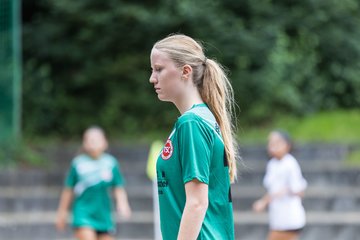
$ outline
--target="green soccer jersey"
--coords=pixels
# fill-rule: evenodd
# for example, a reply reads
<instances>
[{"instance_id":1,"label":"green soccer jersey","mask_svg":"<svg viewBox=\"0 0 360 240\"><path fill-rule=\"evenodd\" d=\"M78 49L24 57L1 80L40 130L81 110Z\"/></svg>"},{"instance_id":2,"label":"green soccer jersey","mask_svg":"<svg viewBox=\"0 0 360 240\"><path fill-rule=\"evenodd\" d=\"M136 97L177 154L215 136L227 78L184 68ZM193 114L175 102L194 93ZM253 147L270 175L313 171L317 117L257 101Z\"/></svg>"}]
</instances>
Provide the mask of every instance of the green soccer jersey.
<instances>
[{"instance_id":1,"label":"green soccer jersey","mask_svg":"<svg viewBox=\"0 0 360 240\"><path fill-rule=\"evenodd\" d=\"M230 240L234 239L234 231L233 212L228 164L224 150L224 146L219 127L213 115L206 104L197 104L178 118L173 130L163 148L157 162L157 175L159 198L161 227L162 235L164 240L173 240L177 239L180 223L186 200L185 188L185 184L191 180L196 179L208 185L208 197L209 205L199 235L197 239L204 240Z\"/></svg>"},{"instance_id":2,"label":"green soccer jersey","mask_svg":"<svg viewBox=\"0 0 360 240\"><path fill-rule=\"evenodd\" d=\"M119 165L116 159L112 156L108 154L104 154L96 160L92 159L89 155L82 154L73 159L72 163L65 182L66 187L73 189L75 197L72 207L73 213L73 227L90 227L98 231L114 231L114 223L112 217L112 205L110 193L110 190L115 187L120 187L124 185L124 181L120 171Z\"/></svg>"}]
</instances>

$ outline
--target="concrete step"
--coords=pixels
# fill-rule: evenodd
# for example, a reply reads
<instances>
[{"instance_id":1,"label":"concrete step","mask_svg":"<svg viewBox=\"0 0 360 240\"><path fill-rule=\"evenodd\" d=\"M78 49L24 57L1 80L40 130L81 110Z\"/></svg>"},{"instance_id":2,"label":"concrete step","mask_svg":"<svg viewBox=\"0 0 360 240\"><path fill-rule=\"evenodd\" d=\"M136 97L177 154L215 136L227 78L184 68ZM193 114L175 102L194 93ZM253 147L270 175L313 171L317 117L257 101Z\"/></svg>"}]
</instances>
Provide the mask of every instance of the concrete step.
<instances>
[{"instance_id":1,"label":"concrete step","mask_svg":"<svg viewBox=\"0 0 360 240\"><path fill-rule=\"evenodd\" d=\"M346 165L344 161L324 161L313 159L311 162L310 160L304 161L298 161L299 164L301 168L302 172L312 172L317 171L315 172L326 171L334 171L341 170L356 169L360 170L360 166L356 167L357 166L350 166ZM267 164L269 160L268 158L263 158L265 159L256 160L242 159L239 163L239 169L240 173L250 171L265 171L266 167Z\"/></svg>"},{"instance_id":2,"label":"concrete step","mask_svg":"<svg viewBox=\"0 0 360 240\"><path fill-rule=\"evenodd\" d=\"M47 223L55 223L56 211L34 211L32 212L23 212L19 213L7 212L0 212L0 227L10 227L17 224L29 225ZM308 225L326 225L330 224L337 225L341 225L346 224L360 226L360 208L358 211L348 212L338 212L316 211L309 211L306 213ZM251 211L234 211L234 220L236 225L257 224L267 224L267 213L255 213ZM122 224L144 224L153 223L153 213L149 211L134 211L131 219L125 220L120 217L116 217L117 223Z\"/></svg>"},{"instance_id":3,"label":"concrete step","mask_svg":"<svg viewBox=\"0 0 360 240\"><path fill-rule=\"evenodd\" d=\"M303 174L309 183L309 185L316 185L321 186L330 185L343 186L347 185L352 186L356 186L360 184L360 168L341 166L336 167L330 164L322 163L322 165L318 164L313 166L310 165L303 169ZM60 186L63 184L66 173L60 171L39 169L23 170L16 170L12 170L4 171L5 170L0 171L0 187L7 186L32 186L36 185L51 186ZM240 169L240 174L237 181L242 184L253 184L257 185L261 184L263 178L265 173L265 164L261 167L248 167ZM123 172L128 185L150 185L151 183L147 177L145 171L145 165L140 168L144 170L141 170L133 168L124 164Z\"/></svg>"},{"instance_id":4,"label":"concrete step","mask_svg":"<svg viewBox=\"0 0 360 240\"><path fill-rule=\"evenodd\" d=\"M36 223L32 224L15 224L11 226L0 226L0 233L1 239L12 240L56 240L75 240L72 229L69 226L66 231L62 232L58 232L55 228L53 223ZM121 240L148 240L153 239L153 228L152 224L133 224L123 223L117 225L117 232L115 235L116 239Z\"/></svg>"},{"instance_id":5,"label":"concrete step","mask_svg":"<svg viewBox=\"0 0 360 240\"><path fill-rule=\"evenodd\" d=\"M55 212L20 213L22 214L6 213L2 212L0 215L0 233L1 239L11 239L15 240L26 239L30 240L55 239L69 239L72 235L71 229L67 229L64 233L57 232L54 227ZM337 213L321 212L307 212L307 225L302 233L301 239L307 240L324 239L333 240L337 239L356 240L360 233L360 212ZM238 239L265 239L267 231L267 214L255 214L251 212L237 212L234 213L236 235ZM121 239L150 239L153 235L153 217L152 213L146 212L135 212L131 220L125 221L118 219L117 232L117 237Z\"/></svg>"},{"instance_id":6,"label":"concrete step","mask_svg":"<svg viewBox=\"0 0 360 240\"><path fill-rule=\"evenodd\" d=\"M4 187L11 186L15 187L26 186L30 186L28 187L39 185L46 187L62 186L63 185L66 174L65 172L53 171L49 171L41 169L34 169L28 170L14 169L12 170L4 171L0 171L0 187ZM131 171L129 172L124 172L124 176L126 180L126 185L151 185L151 182L146 175L145 172L136 172Z\"/></svg>"},{"instance_id":7,"label":"concrete step","mask_svg":"<svg viewBox=\"0 0 360 240\"><path fill-rule=\"evenodd\" d=\"M326 170L327 171L335 171L339 169L352 169L353 167L345 166L344 161L336 160L338 161L322 160L313 157L313 159L301 160L298 159L299 164L304 172L311 171L309 172ZM130 173L145 174L147 165L147 156L146 158L132 159L123 159L119 158L119 162L123 173ZM264 170L269 159L268 157L256 159L247 158L243 157L239 164L240 172L250 170ZM67 161L67 164L54 162L46 169L50 172L56 172L64 175L70 165L70 161ZM360 167L357 168L360 169Z\"/></svg>"},{"instance_id":8,"label":"concrete step","mask_svg":"<svg viewBox=\"0 0 360 240\"><path fill-rule=\"evenodd\" d=\"M303 171L304 178L307 180L309 185L324 186L329 186L327 185L336 186L358 186L360 183L360 170L356 168L349 169L344 167L343 169L331 170L321 170L313 169L313 171ZM261 170L253 169L255 170L248 170L241 172L241 173L238 179L239 183L244 184L262 184L263 176L264 178L265 171Z\"/></svg>"},{"instance_id":9,"label":"concrete step","mask_svg":"<svg viewBox=\"0 0 360 240\"><path fill-rule=\"evenodd\" d=\"M0 211L12 212L51 211L57 209L61 188L59 187L44 187L25 187L17 188L5 187L0 190ZM309 187L306 192L306 195L303 201L304 206L307 211L355 211L360 209L360 189L356 187L337 187L331 188ZM234 209L243 211L250 210L253 202L258 198L262 196L265 192L262 187L244 187L236 184L232 186L232 193ZM134 210L143 211L152 211L153 205L152 186L136 186L127 188L131 206Z\"/></svg>"},{"instance_id":10,"label":"concrete step","mask_svg":"<svg viewBox=\"0 0 360 240\"><path fill-rule=\"evenodd\" d=\"M336 144L315 143L299 144L295 143L293 147L292 153L298 160L303 161L311 161L315 159L323 161L343 161L353 146ZM240 152L244 159L248 159L255 160L265 159L268 157L266 148L266 144L255 144L253 145L246 145L240 146Z\"/></svg>"},{"instance_id":11,"label":"concrete step","mask_svg":"<svg viewBox=\"0 0 360 240\"><path fill-rule=\"evenodd\" d=\"M35 225L29 226L18 225L12 229L5 228L7 229L0 228L1 239L12 240L76 240L73 236L73 232L69 230L64 233L57 233L50 223L38 226ZM351 225L345 225L341 226L335 225L312 225L307 227L301 232L299 240L317 240L321 239L332 240L359 240L358 236L360 235L359 226ZM266 239L268 228L266 225L243 225L235 227L235 239L240 240L259 240ZM139 236L133 234L129 236L121 236L126 234L124 233L118 233L115 237L116 240L150 240L154 239L152 236L153 232L144 233L144 225L138 225L130 228L133 232L137 232ZM119 224L118 231L119 232L129 227L124 225L123 228ZM145 227L150 229L153 226L145 226ZM142 235L148 235L146 236L140 236Z\"/></svg>"},{"instance_id":12,"label":"concrete step","mask_svg":"<svg viewBox=\"0 0 360 240\"><path fill-rule=\"evenodd\" d=\"M311 162L315 159L328 162L331 161L343 161L351 149L360 146L353 146L337 144L331 144L309 143L307 144L295 144L292 152L298 160L310 161ZM37 148L38 152L51 162L56 163L52 166L61 166L66 168L71 160L78 152L81 147L80 143L67 143L61 144L52 145L54 146L49 145L45 147L41 146ZM110 144L109 152L118 158L122 162L146 161L148 156L149 144L137 144L127 145L116 143ZM241 145L240 152L244 159L257 160L267 159L266 144L253 144L251 145Z\"/></svg>"}]
</instances>

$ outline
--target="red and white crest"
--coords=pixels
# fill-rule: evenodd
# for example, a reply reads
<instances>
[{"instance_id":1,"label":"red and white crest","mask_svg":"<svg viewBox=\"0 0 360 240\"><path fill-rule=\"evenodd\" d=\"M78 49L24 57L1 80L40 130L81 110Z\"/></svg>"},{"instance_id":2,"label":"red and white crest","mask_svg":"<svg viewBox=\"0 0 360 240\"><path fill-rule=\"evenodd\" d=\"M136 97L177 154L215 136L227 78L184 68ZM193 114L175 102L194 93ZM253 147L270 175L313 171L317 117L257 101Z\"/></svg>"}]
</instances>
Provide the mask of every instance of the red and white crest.
<instances>
[{"instance_id":1,"label":"red and white crest","mask_svg":"<svg viewBox=\"0 0 360 240\"><path fill-rule=\"evenodd\" d=\"M165 144L163 148L162 153L161 155L163 160L168 160L172 155L173 151L173 147L172 143L170 139L168 139Z\"/></svg>"}]
</instances>

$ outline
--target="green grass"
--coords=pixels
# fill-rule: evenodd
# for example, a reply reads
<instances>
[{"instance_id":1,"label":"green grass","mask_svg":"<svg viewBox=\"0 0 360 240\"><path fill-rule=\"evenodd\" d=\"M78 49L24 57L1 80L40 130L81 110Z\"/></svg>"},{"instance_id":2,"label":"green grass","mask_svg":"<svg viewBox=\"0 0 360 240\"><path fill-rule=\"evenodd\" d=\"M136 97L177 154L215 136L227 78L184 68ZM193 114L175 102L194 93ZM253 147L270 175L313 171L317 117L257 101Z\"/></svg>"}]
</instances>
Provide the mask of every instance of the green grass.
<instances>
[{"instance_id":1,"label":"green grass","mask_svg":"<svg viewBox=\"0 0 360 240\"><path fill-rule=\"evenodd\" d=\"M360 166L360 148L356 149L350 152L348 156L347 155L346 163L347 165L352 166Z\"/></svg>"},{"instance_id":2,"label":"green grass","mask_svg":"<svg viewBox=\"0 0 360 240\"><path fill-rule=\"evenodd\" d=\"M0 168L11 168L16 167L20 165L24 167L46 167L48 163L45 158L34 149L27 145L20 142L12 145L0 145Z\"/></svg>"},{"instance_id":3,"label":"green grass","mask_svg":"<svg viewBox=\"0 0 360 240\"><path fill-rule=\"evenodd\" d=\"M342 111L324 112L318 113L301 118L283 116L278 118L266 126L253 126L240 128L239 134L241 143L261 143L266 142L267 134L273 129L283 129L289 132L295 142L322 142L329 143L352 144L360 144L360 110L352 110L350 111Z\"/></svg>"}]
</instances>

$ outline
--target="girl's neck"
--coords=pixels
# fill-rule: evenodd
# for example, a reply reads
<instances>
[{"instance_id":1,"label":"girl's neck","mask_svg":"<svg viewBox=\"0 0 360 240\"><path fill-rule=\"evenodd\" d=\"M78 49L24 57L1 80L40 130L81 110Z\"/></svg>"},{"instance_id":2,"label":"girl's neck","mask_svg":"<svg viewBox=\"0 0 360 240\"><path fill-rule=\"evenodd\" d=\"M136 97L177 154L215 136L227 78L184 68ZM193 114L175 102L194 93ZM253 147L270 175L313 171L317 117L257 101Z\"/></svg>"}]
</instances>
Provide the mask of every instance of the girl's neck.
<instances>
[{"instance_id":1,"label":"girl's neck","mask_svg":"<svg viewBox=\"0 0 360 240\"><path fill-rule=\"evenodd\" d=\"M277 156L274 156L277 160L281 160L289 153L285 153Z\"/></svg>"},{"instance_id":2,"label":"girl's neck","mask_svg":"<svg viewBox=\"0 0 360 240\"><path fill-rule=\"evenodd\" d=\"M101 155L102 157L103 152L99 153L91 153L93 154L87 153L88 156L94 160L96 160L100 159Z\"/></svg>"},{"instance_id":3,"label":"girl's neck","mask_svg":"<svg viewBox=\"0 0 360 240\"><path fill-rule=\"evenodd\" d=\"M178 101L174 102L175 105L181 114L181 115L183 114L196 104L199 104L204 103L197 89L196 89L193 91L183 95Z\"/></svg>"}]
</instances>

